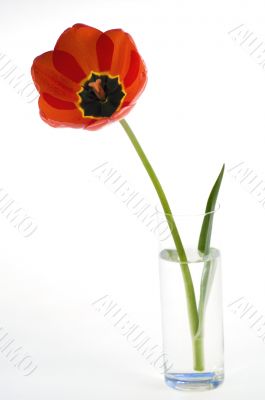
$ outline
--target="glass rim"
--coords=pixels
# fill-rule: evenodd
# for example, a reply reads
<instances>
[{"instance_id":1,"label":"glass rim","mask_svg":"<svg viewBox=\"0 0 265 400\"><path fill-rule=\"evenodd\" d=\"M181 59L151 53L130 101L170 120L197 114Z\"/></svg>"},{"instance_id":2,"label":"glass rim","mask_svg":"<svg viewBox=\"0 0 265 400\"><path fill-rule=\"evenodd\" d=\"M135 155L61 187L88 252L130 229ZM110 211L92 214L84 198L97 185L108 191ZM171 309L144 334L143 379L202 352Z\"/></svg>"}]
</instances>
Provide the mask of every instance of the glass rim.
<instances>
[{"instance_id":1,"label":"glass rim","mask_svg":"<svg viewBox=\"0 0 265 400\"><path fill-rule=\"evenodd\" d=\"M176 213L172 213L173 218L178 217L178 218L199 217L204 217L208 215L215 214L220 210L221 206L219 202L217 202L215 207L213 211L211 211L205 212L207 211L201 212L190 212ZM155 208L158 214L166 216L170 216L172 214L166 213L162 210L158 208L158 206L155 207Z\"/></svg>"}]
</instances>

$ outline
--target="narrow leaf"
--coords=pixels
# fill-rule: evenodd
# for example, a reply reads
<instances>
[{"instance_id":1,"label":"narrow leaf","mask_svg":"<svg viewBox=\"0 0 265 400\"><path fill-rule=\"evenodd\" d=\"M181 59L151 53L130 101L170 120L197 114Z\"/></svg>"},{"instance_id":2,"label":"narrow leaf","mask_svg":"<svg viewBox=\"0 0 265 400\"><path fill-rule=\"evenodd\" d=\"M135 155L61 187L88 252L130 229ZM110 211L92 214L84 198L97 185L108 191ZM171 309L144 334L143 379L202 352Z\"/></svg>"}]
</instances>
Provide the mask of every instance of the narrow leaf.
<instances>
[{"instance_id":1,"label":"narrow leaf","mask_svg":"<svg viewBox=\"0 0 265 400\"><path fill-rule=\"evenodd\" d=\"M204 254L206 254L209 252L212 229L213 224L214 212L219 191L224 173L225 165L223 166L220 173L212 189L208 199L205 211L205 215L202 226L200 234L198 246L198 250Z\"/></svg>"},{"instance_id":2,"label":"narrow leaf","mask_svg":"<svg viewBox=\"0 0 265 400\"><path fill-rule=\"evenodd\" d=\"M198 249L201 253L205 255L209 253L214 214L216 203L223 177L225 166L224 164L220 173L210 193L207 203L205 211L205 215L202 226L199 240ZM216 268L215 259L210 259L205 262L201 280L200 291L200 296L198 309L199 321L196 337L204 338L203 337L204 321L204 317L206 310L208 299L215 274Z\"/></svg>"}]
</instances>

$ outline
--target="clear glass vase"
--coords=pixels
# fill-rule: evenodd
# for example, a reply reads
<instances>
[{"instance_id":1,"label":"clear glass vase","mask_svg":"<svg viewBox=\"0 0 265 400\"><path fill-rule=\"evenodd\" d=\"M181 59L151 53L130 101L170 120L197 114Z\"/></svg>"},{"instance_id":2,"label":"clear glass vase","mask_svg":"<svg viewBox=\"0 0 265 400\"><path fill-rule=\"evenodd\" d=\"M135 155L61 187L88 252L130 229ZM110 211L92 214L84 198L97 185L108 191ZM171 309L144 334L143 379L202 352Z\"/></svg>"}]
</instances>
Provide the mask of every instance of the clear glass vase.
<instances>
[{"instance_id":1,"label":"clear glass vase","mask_svg":"<svg viewBox=\"0 0 265 400\"><path fill-rule=\"evenodd\" d=\"M184 246L188 262L184 264L180 260L170 233L159 241L160 245L159 259L160 269L163 343L165 358L165 383L172 388L187 391L199 391L217 388L224 381L224 361L223 328L221 262L220 252L214 243L215 237L212 238L210 250L206 255L201 254L198 248L198 241L201 227L205 214L194 214L190 215L175 215L174 219ZM190 304L191 291L195 297L195 306L191 317ZM187 271L190 277L189 283L185 278ZM185 267L185 274L182 273Z\"/></svg>"}]
</instances>

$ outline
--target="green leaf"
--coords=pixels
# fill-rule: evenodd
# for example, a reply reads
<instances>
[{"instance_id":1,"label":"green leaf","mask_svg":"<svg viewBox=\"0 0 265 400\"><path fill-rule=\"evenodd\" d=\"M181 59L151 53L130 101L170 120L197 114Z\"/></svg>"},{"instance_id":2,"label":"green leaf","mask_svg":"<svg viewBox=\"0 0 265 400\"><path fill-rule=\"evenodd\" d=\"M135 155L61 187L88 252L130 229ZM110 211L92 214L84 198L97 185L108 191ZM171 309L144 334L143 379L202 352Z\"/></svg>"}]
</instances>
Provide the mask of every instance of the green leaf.
<instances>
[{"instance_id":1,"label":"green leaf","mask_svg":"<svg viewBox=\"0 0 265 400\"><path fill-rule=\"evenodd\" d=\"M208 199L205 211L205 215L202 226L199 239L198 249L201 253L206 254L209 252L213 224L214 212L219 191L222 181L225 168L224 164L220 173L212 189Z\"/></svg>"},{"instance_id":2,"label":"green leaf","mask_svg":"<svg viewBox=\"0 0 265 400\"><path fill-rule=\"evenodd\" d=\"M202 254L206 255L209 253L214 214L216 203L223 177L224 173L225 165L223 165L220 173L212 189L208 199L205 211L205 215L202 226L199 240L198 249ZM196 337L203 339L204 317L209 296L212 284L214 279L216 268L215 260L211 258L205 262L204 267L202 274L200 289L200 296L198 309L199 321Z\"/></svg>"}]
</instances>

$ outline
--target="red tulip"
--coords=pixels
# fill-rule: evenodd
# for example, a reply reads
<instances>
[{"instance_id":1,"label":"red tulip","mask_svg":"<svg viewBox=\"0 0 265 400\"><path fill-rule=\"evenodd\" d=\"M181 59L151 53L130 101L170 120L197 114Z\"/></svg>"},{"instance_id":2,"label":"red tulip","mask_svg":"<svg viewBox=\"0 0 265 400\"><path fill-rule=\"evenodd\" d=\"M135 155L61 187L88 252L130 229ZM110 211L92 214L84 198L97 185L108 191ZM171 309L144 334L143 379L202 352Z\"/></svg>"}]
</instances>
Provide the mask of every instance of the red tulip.
<instances>
[{"instance_id":1,"label":"red tulip","mask_svg":"<svg viewBox=\"0 0 265 400\"><path fill-rule=\"evenodd\" d=\"M147 79L147 73L145 65L137 50L135 43L129 34L119 29L110 30L104 33L94 28L81 24L77 24L65 31L59 38L54 49L39 56L34 60L32 68L32 76L35 84L40 94L39 102L40 114L43 120L54 127L64 127L82 128L90 130L98 129L110 122L122 119L132 108L145 86Z\"/></svg>"}]
</instances>

